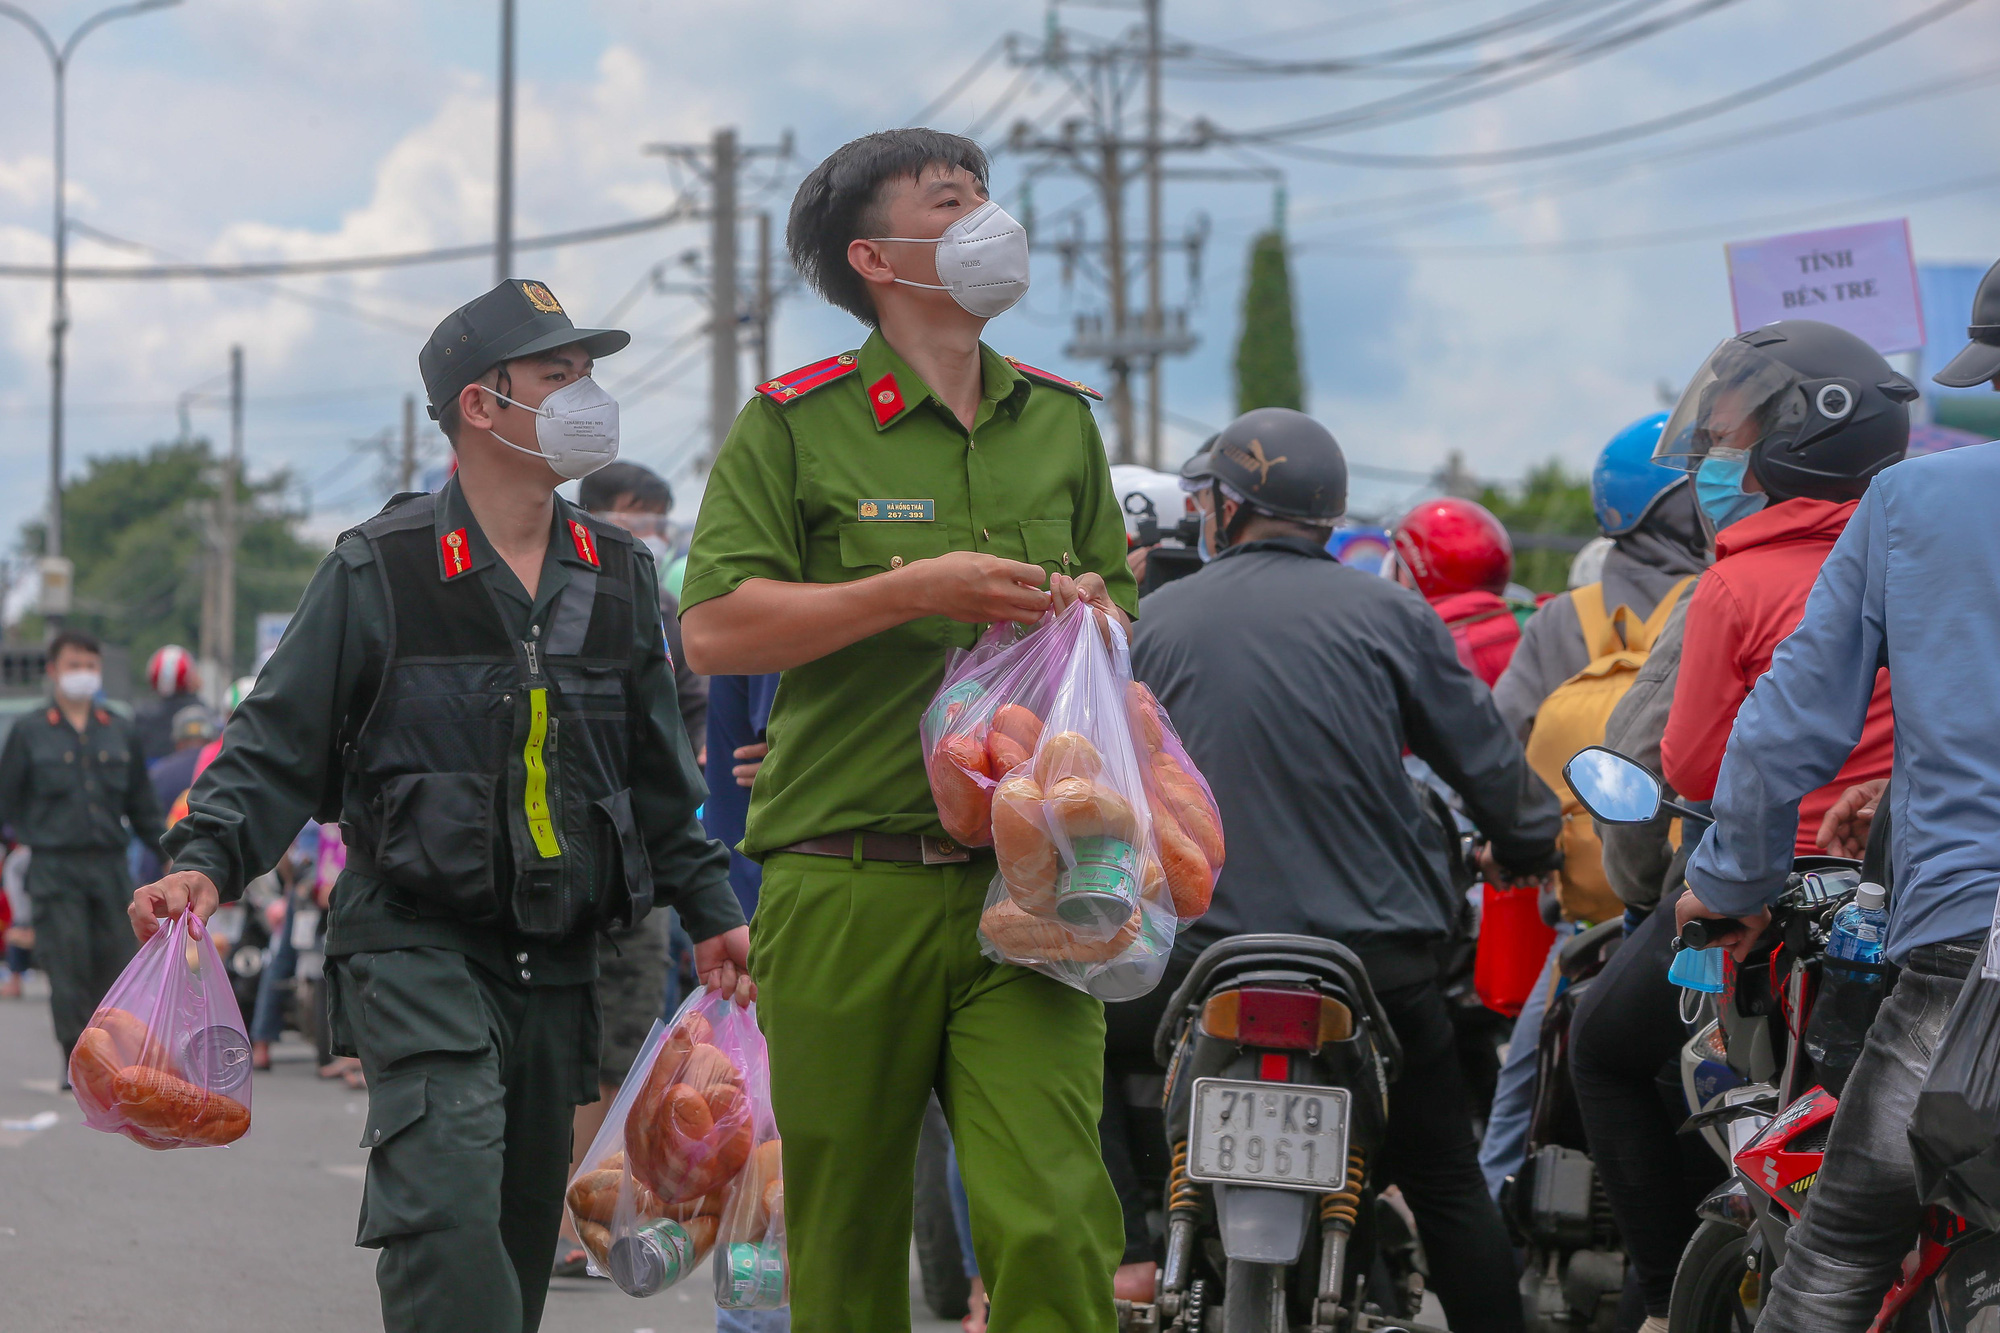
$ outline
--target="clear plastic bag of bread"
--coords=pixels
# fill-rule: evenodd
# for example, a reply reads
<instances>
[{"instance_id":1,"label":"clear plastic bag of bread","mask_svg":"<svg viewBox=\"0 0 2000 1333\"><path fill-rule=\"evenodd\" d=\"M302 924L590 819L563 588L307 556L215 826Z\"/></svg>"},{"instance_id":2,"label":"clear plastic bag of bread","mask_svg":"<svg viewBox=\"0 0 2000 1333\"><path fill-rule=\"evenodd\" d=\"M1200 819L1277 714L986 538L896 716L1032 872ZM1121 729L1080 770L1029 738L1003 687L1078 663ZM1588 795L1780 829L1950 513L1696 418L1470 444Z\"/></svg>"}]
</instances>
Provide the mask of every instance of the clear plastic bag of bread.
<instances>
[{"instance_id":1,"label":"clear plastic bag of bread","mask_svg":"<svg viewBox=\"0 0 2000 1333\"><path fill-rule=\"evenodd\" d=\"M251 1067L249 1039L225 967L202 921L191 911L165 920L156 934L140 948L94 1014L70 1056L69 1077L78 1106L90 1127L123 1135L151 1149L226 1145L239 1139L250 1129Z\"/></svg>"},{"instance_id":2,"label":"clear plastic bag of bread","mask_svg":"<svg viewBox=\"0 0 2000 1333\"><path fill-rule=\"evenodd\" d=\"M1154 698L1132 682L1126 638L1117 623L1080 603L1040 624L1017 648L1038 650L1047 689L1046 709L1035 715L1026 757L996 778L988 818L998 869L980 925L987 956L1036 969L1107 1000L1131 999L1152 989L1163 973L1179 923L1205 912L1221 857L1220 824L1206 790ZM1212 862L1186 828L1191 820L1212 843ZM1004 724L997 707L988 732ZM1012 699L1006 707L1030 711Z\"/></svg>"},{"instance_id":3,"label":"clear plastic bag of bread","mask_svg":"<svg viewBox=\"0 0 2000 1333\"><path fill-rule=\"evenodd\" d=\"M775 1310L789 1303L789 1273L786 1248L782 1143L769 1109L767 1075L761 1063L750 1070L745 1085L753 1110L754 1145L746 1166L725 1190L718 1241L713 1258L714 1300L720 1310Z\"/></svg>"},{"instance_id":4,"label":"clear plastic bag of bread","mask_svg":"<svg viewBox=\"0 0 2000 1333\"><path fill-rule=\"evenodd\" d=\"M752 1161L760 1119L769 1124L768 1057L753 1011L705 988L689 998L669 1022L655 1024L565 1192L569 1218L588 1255L590 1269L633 1296L651 1296L688 1277L715 1248L732 1187Z\"/></svg>"}]
</instances>

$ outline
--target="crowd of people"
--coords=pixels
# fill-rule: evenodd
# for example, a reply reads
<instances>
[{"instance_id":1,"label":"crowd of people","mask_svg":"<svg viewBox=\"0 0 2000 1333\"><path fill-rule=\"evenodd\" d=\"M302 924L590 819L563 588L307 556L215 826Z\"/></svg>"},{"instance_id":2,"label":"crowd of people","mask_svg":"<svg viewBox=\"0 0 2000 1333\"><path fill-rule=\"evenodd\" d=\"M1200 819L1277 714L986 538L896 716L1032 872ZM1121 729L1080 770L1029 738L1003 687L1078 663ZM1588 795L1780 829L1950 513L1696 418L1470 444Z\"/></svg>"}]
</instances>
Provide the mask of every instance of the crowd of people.
<instances>
[{"instance_id":1,"label":"crowd of people","mask_svg":"<svg viewBox=\"0 0 2000 1333\"><path fill-rule=\"evenodd\" d=\"M1659 1086L1689 1032L1667 972L1675 934L1697 915L1740 950L1798 854L1893 836L1892 959L1905 969L1842 1099L1823 1172L1761 1313L1771 1328L1865 1328L1915 1231L1918 1206L1902 1127L1952 994L1993 916L1992 765L1980 738L1991 619L1948 615L2000 571L1984 497L1991 447L1904 463L1915 387L1855 335L1792 319L1722 340L1673 409L1612 435L1591 473L1598 533L1561 594L1519 588L1506 527L1469 499L1425 500L1370 547L1346 528L1347 460L1324 424L1283 407L1246 412L1180 470L1200 563L1184 578L1145 578L1082 385L992 352L980 336L1028 287L1026 233L987 194L983 153L958 136L900 129L849 143L806 177L786 235L798 271L869 330L863 345L760 385L716 460L690 540L677 541L667 483L617 455L617 408L590 374L628 335L575 326L543 284L510 279L445 319L419 357L434 416L456 451L451 480L342 535L271 659L225 721L205 709L183 650L155 655L152 705L130 724L101 705L98 645L72 630L50 643L51 704L17 723L0 758L0 816L30 853L8 861L10 970L32 935L65 1052L134 947L167 916L251 897L272 932L249 1029L256 1067L267 1068L304 954L325 956L317 1011L289 1011L322 1045L323 1072L368 1089L371 1156L358 1243L375 1248L387 1328L533 1330L551 1277L588 1270L557 1201L652 1026L696 983L758 1004L784 1152L791 1311L719 1311L719 1329L880 1330L907 1326L912 1156L932 1096L952 1125L954 1212L976 1294L966 1327L1111 1330L1115 1301L1153 1298L1162 1238L1136 1181L1141 1148L1112 1088L1159 1074L1153 1035L1176 985L1210 944L1253 932L1336 939L1358 955L1402 1052L1374 1180L1406 1201L1453 1330L1521 1330L1520 1260L1496 1202L1525 1159L1541 1029L1569 937L1617 921L1625 938L1570 1020L1570 1078L1630 1271L1620 1329L1664 1330L1676 1264L1721 1166L1677 1133L1689 1109ZM1157 988L1116 1005L981 954L974 929L993 871L989 853L943 837L915 735L950 650L1081 601L1129 633L1131 671L1171 714L1220 807L1229 849L1209 912L1184 928ZM1671 821L1599 827L1563 779L1563 763L1593 743L1636 758L1715 822L1699 840ZM1443 947L1467 934L1468 895L1486 907L1481 993L1513 1026L1478 1069ZM1940 379L1972 385L2000 374L2000 314Z\"/></svg>"}]
</instances>

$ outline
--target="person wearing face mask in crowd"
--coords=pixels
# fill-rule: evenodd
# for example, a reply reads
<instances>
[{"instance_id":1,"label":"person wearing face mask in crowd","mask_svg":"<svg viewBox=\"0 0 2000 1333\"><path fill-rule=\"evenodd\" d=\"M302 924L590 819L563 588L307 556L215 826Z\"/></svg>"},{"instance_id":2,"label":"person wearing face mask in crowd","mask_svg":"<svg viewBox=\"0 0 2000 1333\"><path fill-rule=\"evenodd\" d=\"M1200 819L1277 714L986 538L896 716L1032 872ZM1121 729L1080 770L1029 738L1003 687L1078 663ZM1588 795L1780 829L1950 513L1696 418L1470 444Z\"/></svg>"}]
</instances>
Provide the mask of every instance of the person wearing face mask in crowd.
<instances>
[{"instance_id":1,"label":"person wearing face mask in crowd","mask_svg":"<svg viewBox=\"0 0 2000 1333\"><path fill-rule=\"evenodd\" d=\"M1722 342L1698 371L1663 429L1654 459L1691 474L1699 514L1717 555L1688 600L1678 666L1659 750L1666 779L1685 801L1709 801L1740 709L1806 614L1809 593L1872 481L1907 451L1907 404L1917 391L1857 336L1823 323L1795 319L1761 327ZM1689 1035L1678 1014L1678 990L1668 980L1676 912L1655 908L1636 925L1578 1004L1571 1026L1571 1074L1590 1147L1644 1297L1647 1333L1664 1329L1675 1268L1698 1220L1693 1209L1722 1175L1718 1162L1677 1131L1684 1112L1662 1100L1658 1078ZM1847 789L1890 773L1894 744L1888 672L1875 673L1864 721L1835 778L1809 793L1787 819L1794 854L1815 854L1823 819Z\"/></svg>"},{"instance_id":2,"label":"person wearing face mask in crowd","mask_svg":"<svg viewBox=\"0 0 2000 1333\"><path fill-rule=\"evenodd\" d=\"M47 709L16 720L0 753L0 822L11 824L19 841L33 850L26 885L33 909L37 959L50 979L52 1017L65 1062L97 1006L135 951L122 916L133 889L126 848L133 837L155 846L164 826L161 807L147 774L144 754L131 724L102 706L101 647L93 635L67 628L50 640L46 664L53 695Z\"/></svg>"},{"instance_id":3,"label":"person wearing face mask in crowd","mask_svg":"<svg viewBox=\"0 0 2000 1333\"><path fill-rule=\"evenodd\" d=\"M989 623L1031 623L1080 599L1122 623L1137 611L1122 518L1086 387L1003 356L980 341L985 326L1028 292L1027 233L987 194L987 156L968 138L904 128L850 142L806 175L791 208L786 241L795 266L821 294L869 328L861 346L759 384L713 463L681 592L689 664L708 675L780 673L740 850L763 867L753 928L774 1108L783 1136L793 1323L819 1333L907 1330L914 1156L922 1119L934 1089L950 1117L995 1327L1109 1333L1116 1324L1111 1277L1123 1244L1116 1198L1097 1151L1105 1019L1100 1001L1038 973L985 960L975 930L994 871L991 849L966 849L946 837L927 781L917 727L944 675L948 648L970 649Z\"/></svg>"},{"instance_id":4,"label":"person wearing face mask in crowd","mask_svg":"<svg viewBox=\"0 0 2000 1333\"><path fill-rule=\"evenodd\" d=\"M748 1000L747 929L727 879L727 855L695 818L705 793L680 711L665 645L653 556L625 530L565 501L555 489L616 459L618 406L592 376L593 362L627 346L626 332L576 328L546 285L512 278L443 319L418 357L433 416L453 446L458 469L437 493L402 497L340 538L309 584L284 638L226 724L219 753L201 773L163 846L174 870L131 896L132 929L143 939L189 909L203 918L278 861L307 820L341 821L347 860L331 894L325 968L332 1051L360 1059L370 1098L362 1141L370 1153L356 1244L382 1251L376 1269L386 1330L530 1333L541 1323L570 1159L573 1108L599 1097L598 935L642 923L654 906L678 909L708 984Z\"/></svg>"}]
</instances>

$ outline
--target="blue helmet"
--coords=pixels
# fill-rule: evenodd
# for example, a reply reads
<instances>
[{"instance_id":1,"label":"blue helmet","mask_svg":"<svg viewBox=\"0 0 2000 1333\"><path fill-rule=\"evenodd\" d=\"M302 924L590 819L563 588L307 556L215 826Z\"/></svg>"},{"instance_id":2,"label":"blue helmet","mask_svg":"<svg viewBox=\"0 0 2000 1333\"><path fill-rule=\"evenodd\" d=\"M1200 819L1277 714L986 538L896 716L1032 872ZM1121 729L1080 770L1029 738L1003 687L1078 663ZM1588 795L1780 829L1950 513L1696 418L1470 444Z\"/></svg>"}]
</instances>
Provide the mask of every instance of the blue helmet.
<instances>
[{"instance_id":1,"label":"blue helmet","mask_svg":"<svg viewBox=\"0 0 2000 1333\"><path fill-rule=\"evenodd\" d=\"M1372 573L1378 573L1391 548L1387 529L1365 525L1337 526L1328 541L1326 548L1340 563Z\"/></svg>"},{"instance_id":2,"label":"blue helmet","mask_svg":"<svg viewBox=\"0 0 2000 1333\"><path fill-rule=\"evenodd\" d=\"M1592 471L1591 490L1596 520L1603 536L1615 537L1632 531L1662 494L1686 481L1685 471L1653 462L1653 453L1669 417L1662 411L1645 417L1625 427L1605 445Z\"/></svg>"}]
</instances>

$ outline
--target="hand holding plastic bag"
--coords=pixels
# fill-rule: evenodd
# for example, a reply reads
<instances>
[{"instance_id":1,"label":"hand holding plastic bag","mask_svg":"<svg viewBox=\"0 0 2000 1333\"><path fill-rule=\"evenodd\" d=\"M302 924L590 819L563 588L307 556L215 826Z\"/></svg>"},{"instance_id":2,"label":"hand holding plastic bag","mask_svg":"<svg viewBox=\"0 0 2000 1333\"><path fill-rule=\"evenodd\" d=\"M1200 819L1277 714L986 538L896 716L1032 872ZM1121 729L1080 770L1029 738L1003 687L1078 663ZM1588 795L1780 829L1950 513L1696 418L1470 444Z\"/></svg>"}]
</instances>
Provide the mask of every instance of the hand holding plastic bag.
<instances>
[{"instance_id":1,"label":"hand holding plastic bag","mask_svg":"<svg viewBox=\"0 0 2000 1333\"><path fill-rule=\"evenodd\" d=\"M633 1296L652 1296L688 1276L715 1247L738 1180L744 1174L759 1141L777 1143L769 1109L768 1058L753 1010L705 988L690 998L667 1024L656 1023L565 1194L570 1216L593 1269Z\"/></svg>"},{"instance_id":2,"label":"hand holding plastic bag","mask_svg":"<svg viewBox=\"0 0 2000 1333\"><path fill-rule=\"evenodd\" d=\"M224 1145L244 1136L250 1125L250 1048L246 1030L219 955L197 915L187 910L169 920L142 946L111 989L73 1050L68 1071L77 1102L91 1128L122 1134L152 1149Z\"/></svg>"}]
</instances>

